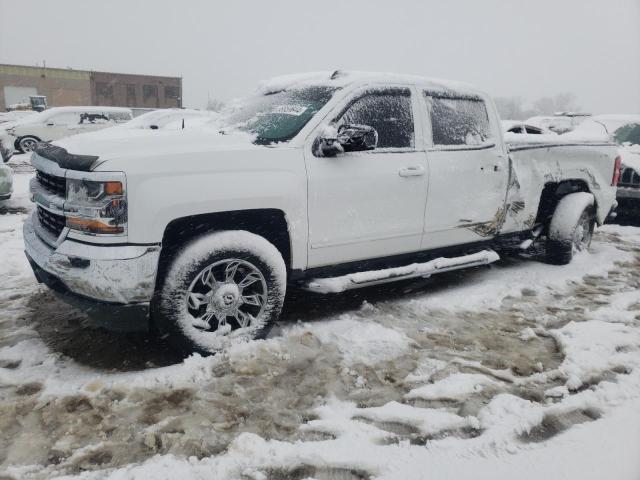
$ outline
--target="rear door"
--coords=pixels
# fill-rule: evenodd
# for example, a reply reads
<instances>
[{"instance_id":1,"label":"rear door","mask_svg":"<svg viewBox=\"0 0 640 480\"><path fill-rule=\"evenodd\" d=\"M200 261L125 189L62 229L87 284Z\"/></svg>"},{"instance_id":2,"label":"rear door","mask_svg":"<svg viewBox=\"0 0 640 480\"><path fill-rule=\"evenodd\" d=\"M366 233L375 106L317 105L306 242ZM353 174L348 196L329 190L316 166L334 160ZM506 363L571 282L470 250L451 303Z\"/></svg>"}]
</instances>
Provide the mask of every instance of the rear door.
<instances>
[{"instance_id":1,"label":"rear door","mask_svg":"<svg viewBox=\"0 0 640 480\"><path fill-rule=\"evenodd\" d=\"M495 237L504 219L505 213L504 209L508 179L508 157L503 144L498 120L493 110L488 110L486 101L482 97L446 95L423 91L423 99L430 123L431 144L426 153L429 164L429 191L425 215L425 224L422 248L427 249L476 242Z\"/></svg>"}]
</instances>

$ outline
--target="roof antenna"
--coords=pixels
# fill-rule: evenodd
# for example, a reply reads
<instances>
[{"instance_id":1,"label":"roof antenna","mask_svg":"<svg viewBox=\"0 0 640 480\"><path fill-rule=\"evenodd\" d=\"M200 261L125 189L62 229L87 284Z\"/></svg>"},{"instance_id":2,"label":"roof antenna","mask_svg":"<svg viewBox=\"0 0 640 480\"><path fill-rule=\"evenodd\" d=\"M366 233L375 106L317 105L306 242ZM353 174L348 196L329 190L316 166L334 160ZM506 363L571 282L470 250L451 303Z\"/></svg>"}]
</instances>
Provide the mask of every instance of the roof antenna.
<instances>
[{"instance_id":1,"label":"roof antenna","mask_svg":"<svg viewBox=\"0 0 640 480\"><path fill-rule=\"evenodd\" d=\"M342 72L338 69L339 70L335 70L330 77L331 80L335 80L336 79L340 76Z\"/></svg>"}]
</instances>

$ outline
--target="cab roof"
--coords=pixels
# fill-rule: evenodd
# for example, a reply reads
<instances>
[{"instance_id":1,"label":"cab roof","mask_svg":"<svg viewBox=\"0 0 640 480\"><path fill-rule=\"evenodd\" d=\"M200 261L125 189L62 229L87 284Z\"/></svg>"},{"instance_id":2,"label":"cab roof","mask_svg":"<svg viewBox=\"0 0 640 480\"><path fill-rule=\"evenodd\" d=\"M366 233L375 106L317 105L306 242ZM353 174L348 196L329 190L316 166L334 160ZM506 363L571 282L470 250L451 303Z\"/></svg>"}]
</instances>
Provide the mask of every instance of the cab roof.
<instances>
[{"instance_id":1,"label":"cab roof","mask_svg":"<svg viewBox=\"0 0 640 480\"><path fill-rule=\"evenodd\" d=\"M399 84L410 84L436 91L478 96L485 93L468 84L456 81L437 79L413 75L377 72L335 70L333 72L327 71L293 74L275 77L264 81L259 84L259 94L269 94L294 88L302 88L306 86L326 86L340 88L354 84L380 83Z\"/></svg>"}]
</instances>

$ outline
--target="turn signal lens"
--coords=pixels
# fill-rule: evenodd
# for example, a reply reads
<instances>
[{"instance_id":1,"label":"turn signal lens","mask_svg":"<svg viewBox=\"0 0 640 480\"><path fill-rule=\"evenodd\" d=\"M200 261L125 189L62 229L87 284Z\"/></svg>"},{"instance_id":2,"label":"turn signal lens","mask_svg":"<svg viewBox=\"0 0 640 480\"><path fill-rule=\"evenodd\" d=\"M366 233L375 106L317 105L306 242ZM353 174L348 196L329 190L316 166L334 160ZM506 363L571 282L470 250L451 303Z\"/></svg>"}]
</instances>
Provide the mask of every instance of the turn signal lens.
<instances>
[{"instance_id":1,"label":"turn signal lens","mask_svg":"<svg viewBox=\"0 0 640 480\"><path fill-rule=\"evenodd\" d=\"M617 188L621 175L622 158L618 155L615 160L613 176L611 185Z\"/></svg>"},{"instance_id":2,"label":"turn signal lens","mask_svg":"<svg viewBox=\"0 0 640 480\"><path fill-rule=\"evenodd\" d=\"M119 234L124 232L124 226L115 226L109 225L97 220L74 217L66 217L66 226L73 229L92 233L115 234Z\"/></svg>"},{"instance_id":3,"label":"turn signal lens","mask_svg":"<svg viewBox=\"0 0 640 480\"><path fill-rule=\"evenodd\" d=\"M108 182L104 182L104 193L108 195L123 195L123 187L121 182L117 182L112 181Z\"/></svg>"}]
</instances>

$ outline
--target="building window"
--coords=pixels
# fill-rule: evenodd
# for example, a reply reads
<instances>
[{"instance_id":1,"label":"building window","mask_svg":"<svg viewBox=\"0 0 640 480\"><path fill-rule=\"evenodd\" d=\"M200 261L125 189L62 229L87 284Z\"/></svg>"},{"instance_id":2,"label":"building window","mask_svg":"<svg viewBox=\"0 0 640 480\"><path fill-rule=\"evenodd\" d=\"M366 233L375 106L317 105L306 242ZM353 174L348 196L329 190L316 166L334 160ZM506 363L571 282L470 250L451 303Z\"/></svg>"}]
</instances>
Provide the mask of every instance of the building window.
<instances>
[{"instance_id":1,"label":"building window","mask_svg":"<svg viewBox=\"0 0 640 480\"><path fill-rule=\"evenodd\" d=\"M96 82L96 94L99 96L111 98L113 95L113 86L108 83L104 82Z\"/></svg>"},{"instance_id":2,"label":"building window","mask_svg":"<svg viewBox=\"0 0 640 480\"><path fill-rule=\"evenodd\" d=\"M164 89L165 99L178 99L180 95L179 88L180 87L174 86L165 86Z\"/></svg>"},{"instance_id":3,"label":"building window","mask_svg":"<svg viewBox=\"0 0 640 480\"><path fill-rule=\"evenodd\" d=\"M143 85L143 100L146 101L150 99L157 99L158 97L158 89L156 85Z\"/></svg>"},{"instance_id":4,"label":"building window","mask_svg":"<svg viewBox=\"0 0 640 480\"><path fill-rule=\"evenodd\" d=\"M131 106L136 104L136 85L134 84L127 84L126 87L126 97L127 105Z\"/></svg>"}]
</instances>

